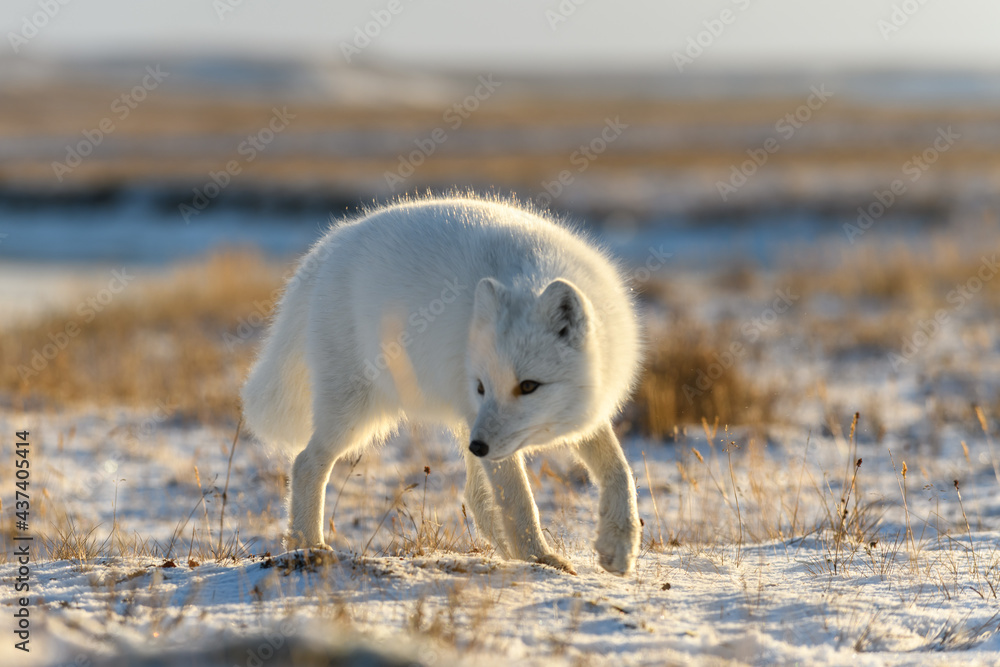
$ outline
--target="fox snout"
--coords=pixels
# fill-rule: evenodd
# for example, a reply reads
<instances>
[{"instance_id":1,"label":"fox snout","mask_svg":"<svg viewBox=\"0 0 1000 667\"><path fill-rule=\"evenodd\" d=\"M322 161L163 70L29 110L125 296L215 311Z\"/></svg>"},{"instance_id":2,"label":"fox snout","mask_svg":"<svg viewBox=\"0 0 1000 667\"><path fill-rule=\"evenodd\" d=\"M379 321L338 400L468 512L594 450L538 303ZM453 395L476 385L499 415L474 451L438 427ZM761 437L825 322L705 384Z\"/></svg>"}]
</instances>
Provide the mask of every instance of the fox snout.
<instances>
[{"instance_id":1,"label":"fox snout","mask_svg":"<svg viewBox=\"0 0 1000 667\"><path fill-rule=\"evenodd\" d=\"M469 434L470 439L469 450L473 455L479 458L494 458L503 448L503 419L501 415L501 409L494 397L488 397L483 401ZM492 457L488 456L492 453Z\"/></svg>"}]
</instances>

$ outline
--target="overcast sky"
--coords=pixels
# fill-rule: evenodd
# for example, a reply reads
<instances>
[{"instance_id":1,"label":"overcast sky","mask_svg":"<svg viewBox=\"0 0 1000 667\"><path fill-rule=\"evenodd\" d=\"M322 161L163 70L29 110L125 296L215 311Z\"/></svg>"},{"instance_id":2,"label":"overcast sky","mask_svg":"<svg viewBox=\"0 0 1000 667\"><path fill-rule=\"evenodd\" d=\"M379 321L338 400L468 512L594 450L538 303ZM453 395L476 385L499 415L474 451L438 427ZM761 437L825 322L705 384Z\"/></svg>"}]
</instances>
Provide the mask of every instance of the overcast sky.
<instances>
[{"instance_id":1,"label":"overcast sky","mask_svg":"<svg viewBox=\"0 0 1000 667\"><path fill-rule=\"evenodd\" d=\"M3 0L0 18L6 56L31 57L161 53L213 53L266 56L285 55L344 61L343 44L354 46L355 29L373 20L372 11L391 17L385 26L368 26L377 35L360 49L359 59L401 61L406 64L474 68L632 68L653 69L676 68L675 59L700 32L704 50L688 64L694 69L778 67L784 69L877 67L1000 69L1000 0L575 0L356 0ZM60 7L52 18L41 16L40 3ZM385 9L397 1L400 11L392 16ZM43 24L34 36L25 22Z\"/></svg>"}]
</instances>

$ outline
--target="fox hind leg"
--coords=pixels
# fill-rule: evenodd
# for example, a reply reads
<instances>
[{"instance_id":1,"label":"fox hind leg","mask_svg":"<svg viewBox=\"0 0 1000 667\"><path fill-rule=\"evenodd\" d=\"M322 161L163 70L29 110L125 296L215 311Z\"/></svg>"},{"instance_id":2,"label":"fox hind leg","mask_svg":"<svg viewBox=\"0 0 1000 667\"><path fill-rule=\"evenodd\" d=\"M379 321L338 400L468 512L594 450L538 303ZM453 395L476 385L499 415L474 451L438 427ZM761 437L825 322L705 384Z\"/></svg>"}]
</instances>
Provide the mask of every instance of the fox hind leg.
<instances>
[{"instance_id":1,"label":"fox hind leg","mask_svg":"<svg viewBox=\"0 0 1000 667\"><path fill-rule=\"evenodd\" d=\"M293 466L290 482L290 526L285 545L287 549L304 548L315 548L330 549L323 536L323 522L326 486L331 472L338 457L348 449L347 444L341 439L321 431L315 431L307 447L296 456Z\"/></svg>"},{"instance_id":2,"label":"fox hind leg","mask_svg":"<svg viewBox=\"0 0 1000 667\"><path fill-rule=\"evenodd\" d=\"M296 456L292 469L290 484L290 527L286 542L286 548L314 548L331 549L324 539L324 508L327 483L336 461L348 453L362 447L373 438L378 428L375 420L364 418L359 415L338 414L327 407L325 411L315 411L314 431L307 447Z\"/></svg>"}]
</instances>

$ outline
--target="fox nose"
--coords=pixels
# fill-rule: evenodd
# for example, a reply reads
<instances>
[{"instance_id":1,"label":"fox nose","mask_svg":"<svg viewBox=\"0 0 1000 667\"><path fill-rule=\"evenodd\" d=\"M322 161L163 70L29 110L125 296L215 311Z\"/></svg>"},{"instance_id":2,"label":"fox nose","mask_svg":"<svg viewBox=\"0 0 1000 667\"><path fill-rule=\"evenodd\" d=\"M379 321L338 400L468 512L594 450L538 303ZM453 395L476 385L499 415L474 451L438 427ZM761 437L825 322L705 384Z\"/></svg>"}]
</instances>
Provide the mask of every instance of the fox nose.
<instances>
[{"instance_id":1,"label":"fox nose","mask_svg":"<svg viewBox=\"0 0 1000 667\"><path fill-rule=\"evenodd\" d=\"M473 440L470 444L469 449L471 453L478 457L486 456L489 450L489 446L485 443L479 440Z\"/></svg>"}]
</instances>

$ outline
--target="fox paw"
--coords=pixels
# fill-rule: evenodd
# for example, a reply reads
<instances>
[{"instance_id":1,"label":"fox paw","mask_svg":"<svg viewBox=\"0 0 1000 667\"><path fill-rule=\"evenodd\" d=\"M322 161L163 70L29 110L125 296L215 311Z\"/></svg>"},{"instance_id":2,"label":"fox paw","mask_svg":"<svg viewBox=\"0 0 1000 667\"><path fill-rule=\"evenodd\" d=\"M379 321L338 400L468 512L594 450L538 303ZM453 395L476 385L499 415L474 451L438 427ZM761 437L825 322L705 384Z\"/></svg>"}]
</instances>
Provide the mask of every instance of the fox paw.
<instances>
[{"instance_id":1,"label":"fox paw","mask_svg":"<svg viewBox=\"0 0 1000 667\"><path fill-rule=\"evenodd\" d=\"M573 575L577 574L571 562L561 556L554 553L550 553L539 556L535 556L531 558L532 562L552 567L563 571Z\"/></svg>"},{"instance_id":2,"label":"fox paw","mask_svg":"<svg viewBox=\"0 0 1000 667\"><path fill-rule=\"evenodd\" d=\"M287 551L291 551L301 549L309 549L329 551L333 551L333 548L322 539L314 542L311 542L295 538L291 535L286 535L283 541L283 545Z\"/></svg>"},{"instance_id":3,"label":"fox paw","mask_svg":"<svg viewBox=\"0 0 1000 667\"><path fill-rule=\"evenodd\" d=\"M269 558L262 564L262 568L277 567L286 575L295 571L306 571L313 572L320 568L339 563L340 559L335 552L314 547L289 551L273 558Z\"/></svg>"},{"instance_id":4,"label":"fox paw","mask_svg":"<svg viewBox=\"0 0 1000 667\"><path fill-rule=\"evenodd\" d=\"M597 539L594 546L597 553L600 566L608 572L623 576L629 574L632 570L638 554L641 530L638 520L631 524L620 526L604 522L599 526Z\"/></svg>"}]
</instances>

